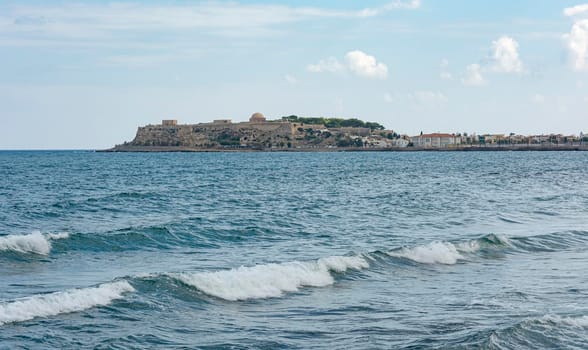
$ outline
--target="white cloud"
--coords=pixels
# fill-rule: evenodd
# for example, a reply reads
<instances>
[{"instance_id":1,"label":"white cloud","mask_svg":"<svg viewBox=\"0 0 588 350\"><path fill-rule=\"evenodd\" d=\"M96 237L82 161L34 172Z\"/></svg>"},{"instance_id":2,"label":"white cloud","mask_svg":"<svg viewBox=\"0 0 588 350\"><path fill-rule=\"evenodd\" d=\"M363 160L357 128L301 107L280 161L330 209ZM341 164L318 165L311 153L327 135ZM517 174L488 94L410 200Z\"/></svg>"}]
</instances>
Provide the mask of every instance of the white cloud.
<instances>
[{"instance_id":1,"label":"white cloud","mask_svg":"<svg viewBox=\"0 0 588 350\"><path fill-rule=\"evenodd\" d=\"M588 12L588 4L581 4L569 8L565 8L563 12L565 16L569 16L570 17L574 16Z\"/></svg>"},{"instance_id":2,"label":"white cloud","mask_svg":"<svg viewBox=\"0 0 588 350\"><path fill-rule=\"evenodd\" d=\"M359 19L377 16L389 11L405 9L410 10L420 8L420 0L396 0L380 7L355 10L342 10L318 7L299 7L276 4L243 4L232 1L191 3L192 2L169 2L163 5L144 2L120 3L99 2L95 3L89 2L51 3L35 5L0 5L0 35L7 34L10 39L20 39L20 43L27 42L31 45L36 44L41 40L56 40L72 42L71 38L100 40L105 41L121 38L126 34L183 31L197 31L226 36L252 36L267 35L275 31L274 27L290 23L317 20L327 18L350 19Z\"/></svg>"},{"instance_id":3,"label":"white cloud","mask_svg":"<svg viewBox=\"0 0 588 350\"><path fill-rule=\"evenodd\" d=\"M289 74L286 74L284 77L285 80L290 84L296 84L298 83L298 79L294 76Z\"/></svg>"},{"instance_id":4,"label":"white cloud","mask_svg":"<svg viewBox=\"0 0 588 350\"><path fill-rule=\"evenodd\" d=\"M471 64L466 67L466 76L462 79L462 83L467 86L482 86L486 84L484 77L482 76L481 67L479 64Z\"/></svg>"},{"instance_id":5,"label":"white cloud","mask_svg":"<svg viewBox=\"0 0 588 350\"><path fill-rule=\"evenodd\" d=\"M588 19L583 19L575 22L569 34L564 35L564 39L569 53L572 66L575 71L588 71Z\"/></svg>"},{"instance_id":6,"label":"white cloud","mask_svg":"<svg viewBox=\"0 0 588 350\"><path fill-rule=\"evenodd\" d=\"M361 51L356 50L347 53L345 57L347 65L350 71L361 77L367 78L378 79L386 79L388 74L388 67L384 64L380 62L377 62L376 58Z\"/></svg>"},{"instance_id":7,"label":"white cloud","mask_svg":"<svg viewBox=\"0 0 588 350\"><path fill-rule=\"evenodd\" d=\"M327 72L334 73L342 71L347 68L334 57L330 57L327 59L321 60L315 64L309 64L306 69L310 72L317 73Z\"/></svg>"},{"instance_id":8,"label":"white cloud","mask_svg":"<svg viewBox=\"0 0 588 350\"><path fill-rule=\"evenodd\" d=\"M523 70L523 65L519 57L518 48L518 43L512 38L507 36L503 36L493 42L492 47L493 52L492 55L492 59L494 63L492 69L497 72L512 73L521 73Z\"/></svg>"},{"instance_id":9,"label":"white cloud","mask_svg":"<svg viewBox=\"0 0 588 350\"><path fill-rule=\"evenodd\" d=\"M318 73L326 72L333 73L348 71L362 78L375 79L386 79L388 74L388 67L383 63L377 61L375 57L358 50L351 51L346 54L344 63L342 63L334 57L329 57L328 59L324 59L315 64L310 64L306 67L309 72Z\"/></svg>"},{"instance_id":10,"label":"white cloud","mask_svg":"<svg viewBox=\"0 0 588 350\"><path fill-rule=\"evenodd\" d=\"M380 7L376 8L366 8L360 11L360 15L364 17L369 17L374 16L390 11L400 9L418 9L421 5L421 0L402 1L398 0L397 1L391 2Z\"/></svg>"},{"instance_id":11,"label":"white cloud","mask_svg":"<svg viewBox=\"0 0 588 350\"><path fill-rule=\"evenodd\" d=\"M462 83L467 86L482 86L487 84L482 73L487 72L514 73L523 73L523 63L519 57L518 48L518 43L512 38L507 36L503 36L492 42L492 50L490 55L488 64L483 67L479 64L471 64L467 66L465 75L462 79ZM440 67L443 67L444 63L443 61ZM444 78L443 71L441 77Z\"/></svg>"}]
</instances>

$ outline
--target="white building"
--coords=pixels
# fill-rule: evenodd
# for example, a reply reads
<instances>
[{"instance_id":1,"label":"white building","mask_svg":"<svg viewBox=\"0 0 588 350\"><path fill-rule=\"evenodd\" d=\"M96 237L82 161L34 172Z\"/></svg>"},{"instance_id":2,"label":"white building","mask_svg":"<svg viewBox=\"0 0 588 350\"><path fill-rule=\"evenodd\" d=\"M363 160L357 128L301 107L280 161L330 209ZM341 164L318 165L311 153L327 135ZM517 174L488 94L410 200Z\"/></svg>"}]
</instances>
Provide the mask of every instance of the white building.
<instances>
[{"instance_id":1,"label":"white building","mask_svg":"<svg viewBox=\"0 0 588 350\"><path fill-rule=\"evenodd\" d=\"M416 136L410 137L411 141L415 147L436 148L441 148L455 146L461 144L461 138L451 134L441 133L433 133L431 134L424 134Z\"/></svg>"}]
</instances>

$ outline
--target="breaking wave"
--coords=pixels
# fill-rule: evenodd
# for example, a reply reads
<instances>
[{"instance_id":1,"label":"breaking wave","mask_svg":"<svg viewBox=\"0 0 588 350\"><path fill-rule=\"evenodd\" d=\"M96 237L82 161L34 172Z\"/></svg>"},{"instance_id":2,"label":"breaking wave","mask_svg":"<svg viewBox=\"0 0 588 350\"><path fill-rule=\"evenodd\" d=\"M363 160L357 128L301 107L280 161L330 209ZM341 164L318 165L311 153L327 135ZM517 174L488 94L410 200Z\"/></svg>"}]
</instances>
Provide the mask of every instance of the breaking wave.
<instances>
[{"instance_id":1,"label":"breaking wave","mask_svg":"<svg viewBox=\"0 0 588 350\"><path fill-rule=\"evenodd\" d=\"M27 321L35 318L53 316L61 314L81 311L98 306L104 306L110 304L113 300L122 298L124 293L136 291L127 281L116 281L118 282L107 283L94 287L68 290L63 292L57 292L49 294L37 295L4 303L0 303L0 325L9 323Z\"/></svg>"},{"instance_id":2,"label":"breaking wave","mask_svg":"<svg viewBox=\"0 0 588 350\"><path fill-rule=\"evenodd\" d=\"M206 294L231 301L277 297L281 296L286 292L294 292L305 286L314 287L321 287L332 285L335 281L332 272L343 273L349 269L358 270L370 267L368 263L362 256L332 256L326 258L322 258L315 261L303 262L274 263L249 267L241 267L225 271L174 274L169 276L178 279L184 283L197 289Z\"/></svg>"},{"instance_id":3,"label":"breaking wave","mask_svg":"<svg viewBox=\"0 0 588 350\"><path fill-rule=\"evenodd\" d=\"M477 239L459 242L437 241L422 245L398 248L385 253L389 256L406 259L425 264L439 264L452 265L476 256L481 257L487 256L483 253L490 251L499 252L507 254L524 253L547 252L575 249L588 242L588 231L565 231L541 235L512 237L494 234L488 234Z\"/></svg>"},{"instance_id":4,"label":"breaking wave","mask_svg":"<svg viewBox=\"0 0 588 350\"><path fill-rule=\"evenodd\" d=\"M0 236L0 251L10 251L20 253L29 253L43 255L48 255L51 250L51 240L64 239L69 237L69 233L54 233L42 234L39 230L32 233L24 235L14 235Z\"/></svg>"},{"instance_id":5,"label":"breaking wave","mask_svg":"<svg viewBox=\"0 0 588 350\"><path fill-rule=\"evenodd\" d=\"M556 315L547 315L538 320L538 323L549 324L562 325L579 328L588 328L588 316L572 317L564 317Z\"/></svg>"},{"instance_id":6,"label":"breaking wave","mask_svg":"<svg viewBox=\"0 0 588 350\"><path fill-rule=\"evenodd\" d=\"M397 258L410 260L422 264L434 264L453 265L461 261L469 261L486 258L492 258L497 253L534 252L534 246L528 243L533 237L518 237L508 238L502 235L490 234L472 240L451 242L447 241L437 241L412 247L403 247L384 252L378 251L352 256L333 256L310 261L262 264L248 267L243 266L227 270L204 272L169 273L162 275L149 275L149 279L171 279L198 290L205 294L230 301L280 297L289 292L295 292L304 287L324 287L335 283L335 273L342 273L348 270L360 270L369 268L372 260L377 266L382 260L382 255ZM586 237L587 233L583 231L569 233L569 237L563 237L571 245L582 237ZM562 238L562 233L556 234Z\"/></svg>"},{"instance_id":7,"label":"breaking wave","mask_svg":"<svg viewBox=\"0 0 588 350\"><path fill-rule=\"evenodd\" d=\"M63 232L59 233L49 233L45 234L46 237L52 240L55 240L66 239L70 237L70 234L66 232Z\"/></svg>"},{"instance_id":8,"label":"breaking wave","mask_svg":"<svg viewBox=\"0 0 588 350\"><path fill-rule=\"evenodd\" d=\"M420 263L431 264L439 263L451 265L456 264L458 260L463 260L464 258L455 245L448 242L433 242L427 245L418 246L411 248L402 248L399 250L387 252L387 254L394 257L406 258Z\"/></svg>"},{"instance_id":9,"label":"breaking wave","mask_svg":"<svg viewBox=\"0 0 588 350\"><path fill-rule=\"evenodd\" d=\"M409 248L405 247L387 252L389 256L408 259L419 263L428 264L440 264L451 265L455 264L460 260L465 260L468 258L464 255L476 253L483 247L489 245L510 245L509 240L505 237L494 235L488 235L479 239L456 243L441 241L437 241L424 245L417 246Z\"/></svg>"}]
</instances>

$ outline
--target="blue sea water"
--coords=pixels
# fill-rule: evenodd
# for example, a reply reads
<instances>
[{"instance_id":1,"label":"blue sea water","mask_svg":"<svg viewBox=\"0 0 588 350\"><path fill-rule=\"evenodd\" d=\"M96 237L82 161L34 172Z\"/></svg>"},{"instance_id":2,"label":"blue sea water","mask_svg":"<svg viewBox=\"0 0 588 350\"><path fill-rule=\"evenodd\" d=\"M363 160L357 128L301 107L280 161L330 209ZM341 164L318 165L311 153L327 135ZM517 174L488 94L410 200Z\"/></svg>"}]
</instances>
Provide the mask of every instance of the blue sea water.
<instances>
[{"instance_id":1,"label":"blue sea water","mask_svg":"<svg viewBox=\"0 0 588 350\"><path fill-rule=\"evenodd\" d=\"M311 349L445 348L484 349L588 348L588 152L244 153L98 153L83 151L37 152L0 152L0 349L94 348L99 349Z\"/></svg>"}]
</instances>

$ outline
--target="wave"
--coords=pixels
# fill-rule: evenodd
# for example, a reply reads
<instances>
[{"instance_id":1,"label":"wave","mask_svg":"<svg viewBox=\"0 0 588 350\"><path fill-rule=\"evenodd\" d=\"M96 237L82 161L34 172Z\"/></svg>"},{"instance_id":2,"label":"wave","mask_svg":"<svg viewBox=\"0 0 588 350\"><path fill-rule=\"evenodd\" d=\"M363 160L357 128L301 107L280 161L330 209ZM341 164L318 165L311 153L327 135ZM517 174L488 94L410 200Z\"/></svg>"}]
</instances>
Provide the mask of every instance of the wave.
<instances>
[{"instance_id":1,"label":"wave","mask_svg":"<svg viewBox=\"0 0 588 350\"><path fill-rule=\"evenodd\" d=\"M162 194L155 192L131 191L123 191L121 192L117 192L106 195L86 198L82 199L68 199L59 201L52 204L51 207L59 209L73 209L88 210L109 209L103 205L109 205L113 203L122 203L130 200L141 199L161 199Z\"/></svg>"},{"instance_id":2,"label":"wave","mask_svg":"<svg viewBox=\"0 0 588 350\"><path fill-rule=\"evenodd\" d=\"M191 218L159 224L132 226L100 232L77 233L65 244L60 244L56 249L63 249L81 251L101 251L156 250L164 250L192 248L219 248L228 243L235 244L255 241L280 240L287 240L286 236L278 234L273 236L272 231L257 227L252 223L245 221L238 227L218 227L212 222L198 218Z\"/></svg>"},{"instance_id":3,"label":"wave","mask_svg":"<svg viewBox=\"0 0 588 350\"><path fill-rule=\"evenodd\" d=\"M322 287L332 285L335 281L332 272L343 273L350 269L359 270L370 267L368 263L362 256L332 256L314 261L302 262L275 263L246 267L242 266L238 268L223 271L191 273L170 274L169 276L175 278L188 285L193 287L206 294L226 300L232 301L276 297L280 297L286 292L294 292L305 286L314 287Z\"/></svg>"},{"instance_id":4,"label":"wave","mask_svg":"<svg viewBox=\"0 0 588 350\"><path fill-rule=\"evenodd\" d=\"M462 260L465 259L454 244L447 242L441 242L437 241L424 245L411 248L404 248L394 251L387 252L388 255L395 257L406 258L419 263L432 264L437 263L451 265L456 264L458 260Z\"/></svg>"},{"instance_id":5,"label":"wave","mask_svg":"<svg viewBox=\"0 0 588 350\"><path fill-rule=\"evenodd\" d=\"M518 250L524 252L552 252L578 248L585 245L588 241L588 231L571 230L573 231L556 232L554 233L522 237L515 237L511 238L512 245Z\"/></svg>"},{"instance_id":6,"label":"wave","mask_svg":"<svg viewBox=\"0 0 588 350\"><path fill-rule=\"evenodd\" d=\"M495 330L477 347L484 348L560 348L581 349L585 348L586 341L588 341L588 336L586 331L588 327L588 316L573 316L545 315L541 317L527 318L501 329Z\"/></svg>"},{"instance_id":7,"label":"wave","mask_svg":"<svg viewBox=\"0 0 588 350\"><path fill-rule=\"evenodd\" d=\"M59 233L49 233L45 234L46 237L52 240L57 240L66 239L70 237L70 234L66 232L63 232Z\"/></svg>"},{"instance_id":8,"label":"wave","mask_svg":"<svg viewBox=\"0 0 588 350\"><path fill-rule=\"evenodd\" d=\"M536 321L539 323L548 324L561 325L573 327L578 328L588 328L588 316L570 317L564 317L556 315L546 315Z\"/></svg>"},{"instance_id":9,"label":"wave","mask_svg":"<svg viewBox=\"0 0 588 350\"><path fill-rule=\"evenodd\" d=\"M113 300L122 298L124 293L132 292L136 290L125 280L115 282L102 284L96 287L69 290L62 292L57 292L49 294L37 295L5 303L0 305L0 325L17 322L27 321L35 318L53 316L66 313L77 312L92 308L98 306L104 306L110 304Z\"/></svg>"},{"instance_id":10,"label":"wave","mask_svg":"<svg viewBox=\"0 0 588 350\"><path fill-rule=\"evenodd\" d=\"M106 232L107 233L79 233L65 245L59 247L69 250L103 252L137 250L150 250L155 251L182 248L191 247L218 247L196 239L196 235L188 230L177 230L163 226L155 226L135 227L129 227Z\"/></svg>"},{"instance_id":11,"label":"wave","mask_svg":"<svg viewBox=\"0 0 588 350\"><path fill-rule=\"evenodd\" d=\"M31 232L33 233L22 235L16 235L0 236L0 251L9 251L19 253L29 253L41 255L48 255L52 249L51 240L65 239L69 237L69 233L49 233L45 235L38 231Z\"/></svg>"},{"instance_id":12,"label":"wave","mask_svg":"<svg viewBox=\"0 0 588 350\"><path fill-rule=\"evenodd\" d=\"M501 236L492 234L483 237L479 239L462 242L454 243L443 241L435 241L425 245L416 246L411 248L405 247L387 252L386 254L393 257L404 258L420 263L427 264L439 264L452 265L457 263L458 261L467 259L464 254L472 254L477 252L484 247L490 245L510 245L508 238Z\"/></svg>"},{"instance_id":13,"label":"wave","mask_svg":"<svg viewBox=\"0 0 588 350\"><path fill-rule=\"evenodd\" d=\"M410 260L423 264L437 264L452 265L462 261L475 260L494 257L498 254L534 251L533 246L524 242L535 239L531 237L518 237L508 238L502 235L488 234L477 239L462 241L437 241L412 247L403 247L388 251L376 251L353 256L333 256L311 261L262 264L248 267L243 266L227 270L218 271L173 273L137 276L139 285L146 279L151 283L162 283L167 286L169 280L194 288L207 295L230 301L280 297L289 292L295 292L304 287L324 287L335 283L335 273L343 273L349 270L362 270L370 267L369 261L376 265L387 264L386 257L392 257ZM588 239L586 231L569 232L569 237L559 233L551 236L560 237L571 246L583 237ZM546 237L538 236L537 240L542 241ZM176 286L171 286L169 290L175 290Z\"/></svg>"}]
</instances>

